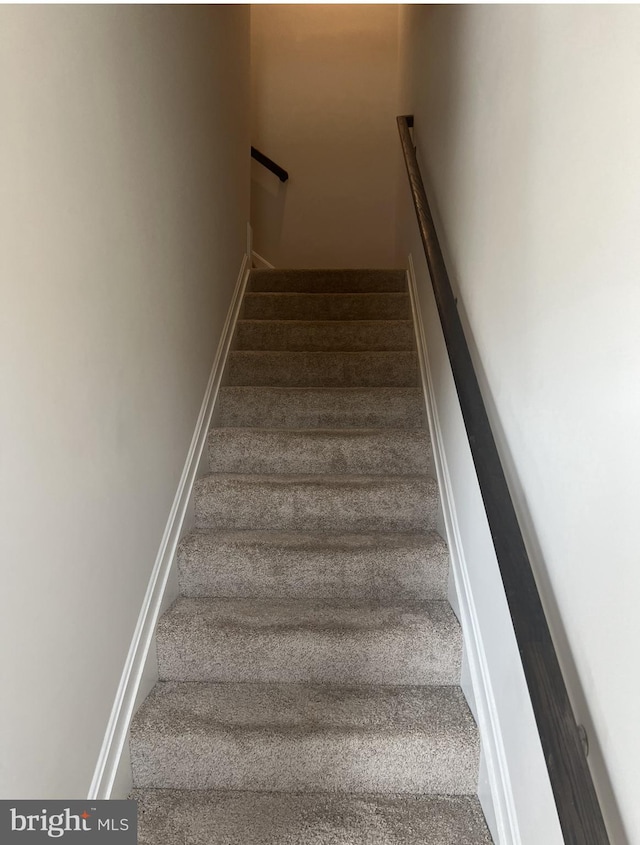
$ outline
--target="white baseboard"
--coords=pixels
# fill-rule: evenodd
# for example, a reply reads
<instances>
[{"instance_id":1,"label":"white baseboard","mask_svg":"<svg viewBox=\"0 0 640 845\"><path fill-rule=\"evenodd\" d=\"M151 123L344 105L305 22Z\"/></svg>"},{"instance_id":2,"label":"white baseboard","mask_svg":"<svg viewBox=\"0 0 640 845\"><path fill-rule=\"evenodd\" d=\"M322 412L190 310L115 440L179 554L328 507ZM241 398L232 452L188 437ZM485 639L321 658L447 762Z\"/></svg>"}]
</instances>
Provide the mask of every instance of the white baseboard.
<instances>
[{"instance_id":1,"label":"white baseboard","mask_svg":"<svg viewBox=\"0 0 640 845\"><path fill-rule=\"evenodd\" d=\"M253 250L251 254L252 258L253 266L258 269L275 269L274 265L273 265L264 258L254 251Z\"/></svg>"},{"instance_id":2,"label":"white baseboard","mask_svg":"<svg viewBox=\"0 0 640 845\"><path fill-rule=\"evenodd\" d=\"M459 605L460 618L474 699L472 706L477 718L492 806L484 809L497 845L520 845L521 841L514 800L499 720L477 613L456 513L455 500L436 403L413 260L409 254L407 272L421 377L433 448L434 462L439 486L453 577Z\"/></svg>"},{"instance_id":3,"label":"white baseboard","mask_svg":"<svg viewBox=\"0 0 640 845\"><path fill-rule=\"evenodd\" d=\"M109 799L111 794L125 744L141 681L148 658L168 581L173 569L176 551L191 498L221 381L249 274L251 261L247 252L243 258L236 284L213 363L210 375L186 460L150 578L119 684L88 795L88 800Z\"/></svg>"}]
</instances>

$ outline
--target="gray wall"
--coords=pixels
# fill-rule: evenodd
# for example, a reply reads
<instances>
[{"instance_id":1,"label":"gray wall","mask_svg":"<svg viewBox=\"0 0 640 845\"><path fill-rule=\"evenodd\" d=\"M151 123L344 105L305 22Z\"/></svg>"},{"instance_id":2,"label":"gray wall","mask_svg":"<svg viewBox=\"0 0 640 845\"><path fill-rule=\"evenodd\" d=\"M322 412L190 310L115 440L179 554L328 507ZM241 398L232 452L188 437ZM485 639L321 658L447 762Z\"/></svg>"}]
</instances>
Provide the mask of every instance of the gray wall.
<instances>
[{"instance_id":1,"label":"gray wall","mask_svg":"<svg viewBox=\"0 0 640 845\"><path fill-rule=\"evenodd\" d=\"M579 721L586 724L591 743L590 761L615 843L640 841L640 806L636 795L640 774L640 731L637 718L640 675L635 669L640 631L640 571L635 530L638 504L640 405L640 254L637 247L640 228L640 11L639 7L522 6L416 6L404 10L404 108L416 114L415 138L464 320L467 324L489 407ZM521 802L523 841L539 845L544 817L525 793ZM506 748L517 788L531 775L520 761L519 737L505 714ZM507 662L498 690L508 715ZM456 464L464 447L451 443L450 460ZM459 487L462 515L466 519L464 487ZM486 636L494 636L488 607Z\"/></svg>"},{"instance_id":2,"label":"gray wall","mask_svg":"<svg viewBox=\"0 0 640 845\"><path fill-rule=\"evenodd\" d=\"M220 333L245 248L249 198L249 16L247 7L35 7L0 7L0 196L0 281L2 288L0 314L0 521L2 678L0 684L0 796L5 797L82 797L87 793L129 644L189 446Z\"/></svg>"}]
</instances>

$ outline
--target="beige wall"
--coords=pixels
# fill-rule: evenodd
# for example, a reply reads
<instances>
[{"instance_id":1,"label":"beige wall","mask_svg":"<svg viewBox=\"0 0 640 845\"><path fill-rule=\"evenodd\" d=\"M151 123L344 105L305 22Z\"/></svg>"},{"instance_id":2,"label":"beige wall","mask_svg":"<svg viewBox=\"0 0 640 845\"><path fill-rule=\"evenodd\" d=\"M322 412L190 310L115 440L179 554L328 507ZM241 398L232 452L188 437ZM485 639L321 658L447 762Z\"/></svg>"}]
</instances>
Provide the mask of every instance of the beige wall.
<instances>
[{"instance_id":1,"label":"beige wall","mask_svg":"<svg viewBox=\"0 0 640 845\"><path fill-rule=\"evenodd\" d=\"M395 203L395 124L397 57L397 5L273 5L252 6L252 143L289 171L290 179L285 185L258 164L252 163L252 220L255 249L275 266L320 267L393 266Z\"/></svg>"},{"instance_id":2,"label":"beige wall","mask_svg":"<svg viewBox=\"0 0 640 845\"><path fill-rule=\"evenodd\" d=\"M416 113L415 136L461 309L469 327L488 403L579 720L587 726L591 744L590 761L615 843L640 842L640 730L637 717L640 688L637 653L640 640L640 574L636 533L640 463L640 332L640 255L637 244L640 227L640 10L636 7L528 6L416 7L406 10L404 64L407 86L404 107ZM522 797L523 841L539 845L542 815ZM523 784L517 734L506 724L512 769ZM508 703L507 667L503 667L505 684L498 696Z\"/></svg>"},{"instance_id":3,"label":"beige wall","mask_svg":"<svg viewBox=\"0 0 640 845\"><path fill-rule=\"evenodd\" d=\"M249 16L247 7L35 7L0 7L0 232L0 369L0 608L1 677L0 687L0 796L5 797L82 797L86 795L140 607L188 449L219 336L245 248L249 190Z\"/></svg>"}]
</instances>

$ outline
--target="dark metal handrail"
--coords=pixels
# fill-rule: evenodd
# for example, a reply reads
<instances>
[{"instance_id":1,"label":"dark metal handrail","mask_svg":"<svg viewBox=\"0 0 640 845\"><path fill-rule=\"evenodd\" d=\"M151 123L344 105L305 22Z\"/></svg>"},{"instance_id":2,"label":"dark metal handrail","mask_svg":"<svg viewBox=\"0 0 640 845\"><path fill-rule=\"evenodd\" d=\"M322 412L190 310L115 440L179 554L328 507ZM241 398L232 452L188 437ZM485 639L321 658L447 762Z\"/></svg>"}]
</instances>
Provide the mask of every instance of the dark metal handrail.
<instances>
[{"instance_id":1,"label":"dark metal handrail","mask_svg":"<svg viewBox=\"0 0 640 845\"><path fill-rule=\"evenodd\" d=\"M511 616L565 842L569 845L607 845L609 841L602 814L570 701L496 445L437 236L409 129L413 124L413 115L397 117L397 122L414 205L458 396Z\"/></svg>"},{"instance_id":2,"label":"dark metal handrail","mask_svg":"<svg viewBox=\"0 0 640 845\"><path fill-rule=\"evenodd\" d=\"M288 180L289 176L288 172L263 153L251 145L251 157L253 158L277 176L281 182L285 182Z\"/></svg>"}]
</instances>

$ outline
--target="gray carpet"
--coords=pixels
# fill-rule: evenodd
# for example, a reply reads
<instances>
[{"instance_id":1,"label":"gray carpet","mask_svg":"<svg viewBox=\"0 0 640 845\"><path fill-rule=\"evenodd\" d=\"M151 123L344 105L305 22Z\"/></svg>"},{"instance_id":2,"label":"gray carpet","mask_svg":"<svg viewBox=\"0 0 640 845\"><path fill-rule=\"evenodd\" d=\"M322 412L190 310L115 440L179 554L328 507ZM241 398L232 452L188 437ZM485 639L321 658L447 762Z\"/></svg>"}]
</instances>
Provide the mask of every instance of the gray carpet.
<instances>
[{"instance_id":1,"label":"gray carpet","mask_svg":"<svg viewBox=\"0 0 640 845\"><path fill-rule=\"evenodd\" d=\"M425 427L425 416L422 393L418 387L410 388L322 388L240 387L226 386L221 388L215 414L215 423L221 427L315 428L396 428L415 429Z\"/></svg>"},{"instance_id":2,"label":"gray carpet","mask_svg":"<svg viewBox=\"0 0 640 845\"><path fill-rule=\"evenodd\" d=\"M235 349L248 350L319 352L404 351L412 347L413 327L411 320L312 321L296 320L238 320Z\"/></svg>"},{"instance_id":3,"label":"gray carpet","mask_svg":"<svg viewBox=\"0 0 640 845\"><path fill-rule=\"evenodd\" d=\"M391 796L371 796L213 791L142 790L133 794L140 802L140 845L290 845L487 845L491 843L477 801L471 797Z\"/></svg>"},{"instance_id":4,"label":"gray carpet","mask_svg":"<svg viewBox=\"0 0 640 845\"><path fill-rule=\"evenodd\" d=\"M490 838L475 794L479 761L478 731L459 687L462 646L460 627L447 602L448 553L436 531L439 503L416 360L405 277L401 271L260 271L253 270L208 439L210 473L195 485L195 530L181 542L177 559L181 596L162 616L156 634L160 681L135 714L129 738L136 799L140 802L140 843L151 845L488 845Z\"/></svg>"},{"instance_id":5,"label":"gray carpet","mask_svg":"<svg viewBox=\"0 0 640 845\"><path fill-rule=\"evenodd\" d=\"M253 320L258 319L281 320L347 320L351 321L370 320L404 320L411 319L411 307L408 293L383 292L359 293L349 293L255 292L248 292L245 296L243 318Z\"/></svg>"},{"instance_id":6,"label":"gray carpet","mask_svg":"<svg viewBox=\"0 0 640 845\"><path fill-rule=\"evenodd\" d=\"M193 531L181 544L177 553L182 594L189 597L220 596L240 598L320 599L335 599L357 601L384 601L391 597L400 602L447 598L448 578L448 552L445 544L437 533L432 531L420 534L386 533L354 534L336 533L257 531Z\"/></svg>"}]
</instances>

